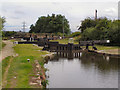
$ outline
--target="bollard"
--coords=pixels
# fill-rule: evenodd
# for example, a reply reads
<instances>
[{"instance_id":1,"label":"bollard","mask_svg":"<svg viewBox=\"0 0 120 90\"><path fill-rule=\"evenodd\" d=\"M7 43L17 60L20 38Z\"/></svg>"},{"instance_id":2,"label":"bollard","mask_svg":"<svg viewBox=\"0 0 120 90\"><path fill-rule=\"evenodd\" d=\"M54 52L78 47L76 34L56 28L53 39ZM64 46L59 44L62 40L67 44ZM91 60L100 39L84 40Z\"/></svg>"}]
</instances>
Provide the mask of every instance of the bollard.
<instances>
[{"instance_id":1,"label":"bollard","mask_svg":"<svg viewBox=\"0 0 120 90\"><path fill-rule=\"evenodd\" d=\"M30 62L30 59L27 59L28 62Z\"/></svg>"},{"instance_id":2,"label":"bollard","mask_svg":"<svg viewBox=\"0 0 120 90\"><path fill-rule=\"evenodd\" d=\"M105 41L108 43L110 43L110 40Z\"/></svg>"}]
</instances>

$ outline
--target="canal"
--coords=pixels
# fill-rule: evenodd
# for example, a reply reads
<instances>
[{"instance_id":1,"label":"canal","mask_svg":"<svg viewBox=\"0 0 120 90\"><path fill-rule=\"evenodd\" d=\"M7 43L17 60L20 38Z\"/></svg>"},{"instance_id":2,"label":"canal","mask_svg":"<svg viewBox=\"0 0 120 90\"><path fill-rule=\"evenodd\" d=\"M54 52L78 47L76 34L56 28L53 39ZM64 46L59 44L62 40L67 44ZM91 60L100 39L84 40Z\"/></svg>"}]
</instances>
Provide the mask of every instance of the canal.
<instances>
[{"instance_id":1,"label":"canal","mask_svg":"<svg viewBox=\"0 0 120 90\"><path fill-rule=\"evenodd\" d=\"M60 55L56 55L56 56L53 60L49 60L45 65L45 67L49 70L46 72L48 83L50 84L46 87L49 88L118 88L118 58L94 54L92 53L82 53L78 55L74 55L73 53L73 58L65 57Z\"/></svg>"}]
</instances>

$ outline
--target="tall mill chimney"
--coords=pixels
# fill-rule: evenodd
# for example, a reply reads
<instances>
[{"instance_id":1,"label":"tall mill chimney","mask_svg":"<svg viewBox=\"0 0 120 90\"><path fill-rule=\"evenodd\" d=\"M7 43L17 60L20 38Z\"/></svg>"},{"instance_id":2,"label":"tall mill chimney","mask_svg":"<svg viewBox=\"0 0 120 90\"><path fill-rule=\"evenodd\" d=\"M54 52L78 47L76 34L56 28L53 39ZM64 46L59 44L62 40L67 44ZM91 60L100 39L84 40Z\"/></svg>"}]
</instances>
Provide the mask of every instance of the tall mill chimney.
<instances>
[{"instance_id":1,"label":"tall mill chimney","mask_svg":"<svg viewBox=\"0 0 120 90\"><path fill-rule=\"evenodd\" d=\"M97 10L95 10L95 21L97 18Z\"/></svg>"}]
</instances>

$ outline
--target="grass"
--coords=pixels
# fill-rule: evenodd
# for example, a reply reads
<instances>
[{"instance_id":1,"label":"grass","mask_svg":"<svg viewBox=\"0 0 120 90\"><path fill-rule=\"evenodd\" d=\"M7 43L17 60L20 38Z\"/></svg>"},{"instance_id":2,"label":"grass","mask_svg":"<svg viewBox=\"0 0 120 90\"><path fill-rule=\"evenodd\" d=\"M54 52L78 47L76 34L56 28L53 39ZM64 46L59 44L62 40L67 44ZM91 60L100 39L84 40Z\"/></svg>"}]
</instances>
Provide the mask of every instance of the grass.
<instances>
[{"instance_id":1,"label":"grass","mask_svg":"<svg viewBox=\"0 0 120 90\"><path fill-rule=\"evenodd\" d=\"M116 49L120 49L120 47L116 46L105 46L99 45L95 45L95 47L99 50L107 50ZM92 50L92 46L89 46L89 49ZM86 47L84 46L83 46L84 48Z\"/></svg>"},{"instance_id":2,"label":"grass","mask_svg":"<svg viewBox=\"0 0 120 90\"><path fill-rule=\"evenodd\" d=\"M69 39L67 37L66 39L56 40L49 40L54 42L55 41L57 41L61 44L68 44L69 43ZM74 41L74 44L78 44L78 42Z\"/></svg>"},{"instance_id":3,"label":"grass","mask_svg":"<svg viewBox=\"0 0 120 90\"><path fill-rule=\"evenodd\" d=\"M6 44L4 42L0 41L0 52L4 46L5 47Z\"/></svg>"},{"instance_id":4,"label":"grass","mask_svg":"<svg viewBox=\"0 0 120 90\"><path fill-rule=\"evenodd\" d=\"M35 46L28 44L17 44L14 48L14 49L16 52L17 53L21 56L29 56L40 57L40 55L43 55L47 53L45 52L39 51L43 48L39 48Z\"/></svg>"},{"instance_id":5,"label":"grass","mask_svg":"<svg viewBox=\"0 0 120 90\"><path fill-rule=\"evenodd\" d=\"M3 42L2 43L2 48L5 47L6 44Z\"/></svg>"},{"instance_id":6,"label":"grass","mask_svg":"<svg viewBox=\"0 0 120 90\"><path fill-rule=\"evenodd\" d=\"M2 62L2 77L3 75L5 71L5 70L9 64L10 58L13 58L9 56L5 58Z\"/></svg>"},{"instance_id":7,"label":"grass","mask_svg":"<svg viewBox=\"0 0 120 90\"><path fill-rule=\"evenodd\" d=\"M120 47L116 46L105 46L99 45L95 45L98 49L99 50L105 50L116 49L120 49Z\"/></svg>"},{"instance_id":8,"label":"grass","mask_svg":"<svg viewBox=\"0 0 120 90\"><path fill-rule=\"evenodd\" d=\"M37 48L39 47L28 44L17 44L14 48L15 52L19 54L19 56L13 58L12 62L10 63L10 67L8 71L7 78L7 82L8 82L6 86L4 87L7 88L36 88L34 87L29 85L29 83L31 75L35 75L34 74L33 72L34 72L33 68L34 60L38 60L41 64L42 62L43 64L44 60L41 55L44 55L48 53L41 51L39 51L43 48ZM27 59L30 59L30 62L27 61ZM7 65L8 60L6 63L3 59L3 63L4 61ZM4 74L4 70L3 68L3 72ZM6 59L9 60L9 58ZM2 66L5 67L5 65ZM14 78L15 77L17 78Z\"/></svg>"},{"instance_id":9,"label":"grass","mask_svg":"<svg viewBox=\"0 0 120 90\"><path fill-rule=\"evenodd\" d=\"M12 42L16 41L20 41L22 40L11 39L10 41Z\"/></svg>"},{"instance_id":10,"label":"grass","mask_svg":"<svg viewBox=\"0 0 120 90\"><path fill-rule=\"evenodd\" d=\"M13 40L9 40L12 42L17 41L15 39L11 39Z\"/></svg>"},{"instance_id":11,"label":"grass","mask_svg":"<svg viewBox=\"0 0 120 90\"><path fill-rule=\"evenodd\" d=\"M15 58L14 58L11 64L11 67L9 69L7 78L8 84L7 83L6 88L15 87L13 88L31 88L31 86L29 84L29 75L33 73L30 71L34 71L32 69L32 65L34 58L29 56L28 57L24 57L20 56ZM27 58L28 58L32 61L29 63L27 62ZM17 83L13 85L15 86L13 86L12 82L13 83L12 81L16 82ZM13 78L16 77L16 79Z\"/></svg>"}]
</instances>

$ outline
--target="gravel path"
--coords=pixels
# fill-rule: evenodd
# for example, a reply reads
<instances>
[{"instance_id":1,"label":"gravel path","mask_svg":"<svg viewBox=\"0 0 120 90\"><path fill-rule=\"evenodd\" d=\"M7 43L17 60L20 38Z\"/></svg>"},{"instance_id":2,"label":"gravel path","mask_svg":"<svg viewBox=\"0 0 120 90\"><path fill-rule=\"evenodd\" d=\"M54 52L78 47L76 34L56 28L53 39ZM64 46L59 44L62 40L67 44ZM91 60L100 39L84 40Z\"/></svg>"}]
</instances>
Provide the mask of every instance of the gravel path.
<instances>
[{"instance_id":1,"label":"gravel path","mask_svg":"<svg viewBox=\"0 0 120 90\"><path fill-rule=\"evenodd\" d=\"M9 56L11 56L15 55L14 52L13 48L12 47L14 46L13 42L12 42L8 40L7 41L3 41L6 45L2 50L2 54L0 54L0 62L4 59Z\"/></svg>"}]
</instances>

